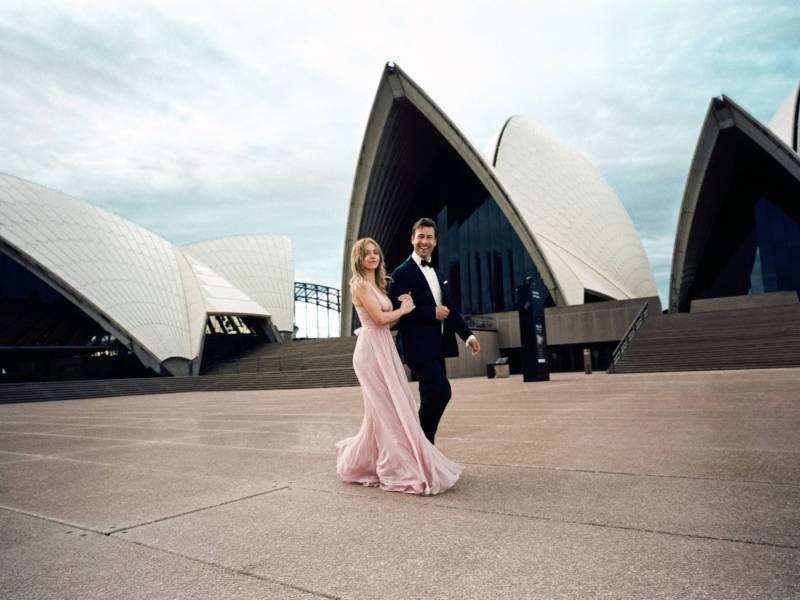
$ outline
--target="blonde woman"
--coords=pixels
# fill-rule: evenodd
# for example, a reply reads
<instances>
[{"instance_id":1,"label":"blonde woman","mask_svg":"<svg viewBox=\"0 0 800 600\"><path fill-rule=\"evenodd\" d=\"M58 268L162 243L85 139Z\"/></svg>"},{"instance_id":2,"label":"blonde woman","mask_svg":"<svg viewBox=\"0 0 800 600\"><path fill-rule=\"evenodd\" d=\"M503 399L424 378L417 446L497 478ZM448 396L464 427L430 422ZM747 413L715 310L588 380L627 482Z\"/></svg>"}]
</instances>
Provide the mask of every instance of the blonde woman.
<instances>
[{"instance_id":1,"label":"blonde woman","mask_svg":"<svg viewBox=\"0 0 800 600\"><path fill-rule=\"evenodd\" d=\"M400 308L392 311L392 304L386 293L387 280L382 251L375 240L364 238L354 243L351 254L351 298L362 325L354 352L353 363L362 391L364 403L364 417L357 435L337 443L337 472L344 481L379 487L385 490L425 495L438 494L453 486L460 476L461 467L443 455L426 437L421 427L415 403L389 329L391 325L416 308L409 294L400 295Z\"/></svg>"}]
</instances>

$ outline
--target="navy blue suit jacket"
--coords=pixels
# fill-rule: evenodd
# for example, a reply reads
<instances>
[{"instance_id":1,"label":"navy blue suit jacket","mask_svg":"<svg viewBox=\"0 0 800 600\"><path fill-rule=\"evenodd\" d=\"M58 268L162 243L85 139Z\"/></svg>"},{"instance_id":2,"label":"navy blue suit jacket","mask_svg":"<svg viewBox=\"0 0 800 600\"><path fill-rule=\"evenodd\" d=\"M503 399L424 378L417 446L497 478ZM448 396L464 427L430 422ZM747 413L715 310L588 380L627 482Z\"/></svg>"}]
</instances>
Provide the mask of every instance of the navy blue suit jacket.
<instances>
[{"instance_id":1,"label":"navy blue suit jacket","mask_svg":"<svg viewBox=\"0 0 800 600\"><path fill-rule=\"evenodd\" d=\"M391 273L392 280L388 289L388 294L395 308L399 307L398 296L407 293L411 293L416 309L401 318L397 327L397 348L403 362L411 364L450 357L458 356L456 333L465 341L472 333L460 314L452 305L448 287L438 270L435 270L442 292L442 304L448 307L450 311L448 316L444 321L444 327L442 332L442 321L436 319L436 304L427 281L413 258L409 257Z\"/></svg>"}]
</instances>

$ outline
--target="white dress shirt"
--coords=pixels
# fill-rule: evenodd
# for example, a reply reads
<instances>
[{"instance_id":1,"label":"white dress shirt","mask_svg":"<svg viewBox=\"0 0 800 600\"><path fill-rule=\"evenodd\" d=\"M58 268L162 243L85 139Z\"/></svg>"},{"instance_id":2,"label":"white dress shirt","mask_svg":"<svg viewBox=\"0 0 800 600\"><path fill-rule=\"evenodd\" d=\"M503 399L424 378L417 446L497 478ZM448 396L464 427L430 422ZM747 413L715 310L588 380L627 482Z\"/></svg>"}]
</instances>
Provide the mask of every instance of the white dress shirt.
<instances>
[{"instance_id":1,"label":"white dress shirt","mask_svg":"<svg viewBox=\"0 0 800 600\"><path fill-rule=\"evenodd\" d=\"M438 278L434 269L432 266L428 267L424 267L420 264L423 259L414 252L411 257L420 269L428 284L437 307L442 305L442 290Z\"/></svg>"},{"instance_id":2,"label":"white dress shirt","mask_svg":"<svg viewBox=\"0 0 800 600\"><path fill-rule=\"evenodd\" d=\"M440 284L434 268L432 266L424 267L421 264L422 258L414 252L412 252L412 258L420 269L428 284L434 299L436 306L442 306L442 292ZM475 338L474 334L469 336L465 342L468 345L471 339ZM442 321L441 327L443 332L444 325L444 321Z\"/></svg>"}]
</instances>

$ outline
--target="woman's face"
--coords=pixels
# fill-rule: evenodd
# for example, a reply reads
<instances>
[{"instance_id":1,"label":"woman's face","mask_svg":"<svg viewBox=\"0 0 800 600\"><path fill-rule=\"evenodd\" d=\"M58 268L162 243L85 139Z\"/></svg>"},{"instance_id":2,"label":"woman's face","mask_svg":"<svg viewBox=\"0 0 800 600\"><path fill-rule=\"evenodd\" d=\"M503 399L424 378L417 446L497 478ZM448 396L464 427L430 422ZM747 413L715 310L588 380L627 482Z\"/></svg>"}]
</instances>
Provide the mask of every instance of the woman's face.
<instances>
[{"instance_id":1,"label":"woman's face","mask_svg":"<svg viewBox=\"0 0 800 600\"><path fill-rule=\"evenodd\" d=\"M368 243L365 247L363 261L364 268L371 271L374 271L379 268L381 259L379 251L376 245L372 243Z\"/></svg>"}]
</instances>

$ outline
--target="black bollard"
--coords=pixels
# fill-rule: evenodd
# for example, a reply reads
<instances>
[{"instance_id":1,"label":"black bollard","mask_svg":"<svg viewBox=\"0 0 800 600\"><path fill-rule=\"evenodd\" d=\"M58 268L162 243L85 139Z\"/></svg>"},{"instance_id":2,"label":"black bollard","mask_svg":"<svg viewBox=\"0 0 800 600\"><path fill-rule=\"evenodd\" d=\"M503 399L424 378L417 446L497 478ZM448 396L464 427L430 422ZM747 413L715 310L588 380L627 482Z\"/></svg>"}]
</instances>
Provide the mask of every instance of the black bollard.
<instances>
[{"instance_id":1,"label":"black bollard","mask_svg":"<svg viewBox=\"0 0 800 600\"><path fill-rule=\"evenodd\" d=\"M544 308L545 301L548 291L541 280L535 280L531 277L526 277L526 283L516 287L517 304L519 316L523 381L549 381L549 363L547 347Z\"/></svg>"}]
</instances>

